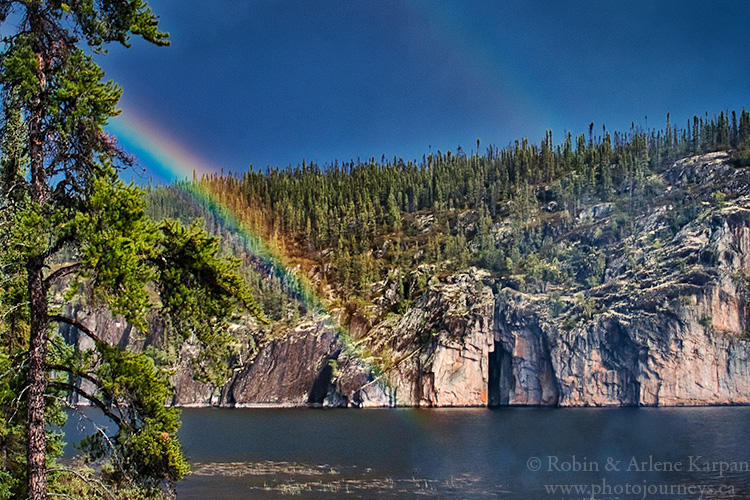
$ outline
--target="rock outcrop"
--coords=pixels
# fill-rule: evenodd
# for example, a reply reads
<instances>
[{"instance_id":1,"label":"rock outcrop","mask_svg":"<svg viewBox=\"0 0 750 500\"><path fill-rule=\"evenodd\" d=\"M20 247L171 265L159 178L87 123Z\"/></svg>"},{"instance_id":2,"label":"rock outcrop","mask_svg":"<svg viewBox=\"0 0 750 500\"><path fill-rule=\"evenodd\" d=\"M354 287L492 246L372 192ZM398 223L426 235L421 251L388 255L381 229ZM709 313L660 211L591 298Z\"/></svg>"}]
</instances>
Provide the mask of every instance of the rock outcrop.
<instances>
[{"instance_id":1,"label":"rock outcrop","mask_svg":"<svg viewBox=\"0 0 750 500\"><path fill-rule=\"evenodd\" d=\"M380 341L374 347L388 354L392 364L387 378L399 404L435 406L520 405L596 406L750 404L750 341L748 337L750 288L750 197L741 197L723 207L710 210L684 227L666 245L659 240L664 217L644 216L640 231L624 245L637 249L638 257L629 265L619 265L616 252L609 256L612 266L603 285L572 295L559 294L555 300L563 304L563 312L554 314L549 293L519 291L502 283L491 283L486 274L476 270L450 278L447 283L431 287L417 303L398 320L386 320L369 334Z\"/></svg>"},{"instance_id":2,"label":"rock outcrop","mask_svg":"<svg viewBox=\"0 0 750 500\"><path fill-rule=\"evenodd\" d=\"M565 406L610 405L696 405L750 403L750 340L747 335L750 298L747 277L750 272L750 198L741 198L730 205L684 227L669 244L646 255L645 264L611 277L607 283L591 290L587 299L595 310L587 318L582 306L572 306L567 313L557 318L551 317L546 297L504 289L497 296L497 336L512 374L512 383L502 402L510 404L553 404Z\"/></svg>"},{"instance_id":3,"label":"rock outcrop","mask_svg":"<svg viewBox=\"0 0 750 500\"><path fill-rule=\"evenodd\" d=\"M488 404L489 356L494 347L494 295L489 284L489 274L483 271L473 270L468 273L453 276L444 284L432 286L401 318L393 317L382 322L368 334L373 340L372 347L383 359L384 379L396 405L417 406L480 406Z\"/></svg>"},{"instance_id":4,"label":"rock outcrop","mask_svg":"<svg viewBox=\"0 0 750 500\"><path fill-rule=\"evenodd\" d=\"M228 383L222 387L215 387L193 380L190 365L183 360L189 358L193 347L188 344L183 349L180 366L173 379L176 388L174 403L183 406L272 406L276 407L299 406L356 407L379 406L389 406L391 402L382 385L378 383L372 370L360 358L348 354L344 348L345 340L343 333L334 329L328 316L302 322L265 339L258 347L255 353L244 366L237 368Z\"/></svg>"},{"instance_id":5,"label":"rock outcrop","mask_svg":"<svg viewBox=\"0 0 750 500\"><path fill-rule=\"evenodd\" d=\"M363 406L496 406L501 405L602 406L750 404L750 182L748 169L733 169L726 154L718 153L679 161L663 173L664 204L632 221L634 229L622 242L613 237L602 238L601 258L607 268L592 286L565 287L544 284L539 278L512 276L497 278L478 268L430 282L422 296L399 314L392 312L397 300L394 283L373 284L373 290L384 290L365 322L350 314L351 332L336 331L329 317L305 318L299 323L264 334L256 332L245 336L261 339L252 349L240 348L241 359L230 380L220 388L193 381L191 363L194 347L184 346L175 376L175 403L184 405ZM133 335L130 327L102 312L87 313L77 310L69 312L86 325L103 331L106 341L140 349L150 341ZM700 196L707 200L712 193L700 186L684 190L686 184L722 178L734 197L714 196L711 202L696 203L702 210L675 230L676 216L669 197ZM587 207L575 219L579 240L594 239L585 233L601 234L618 215L613 202ZM66 327L64 333L70 340L76 331ZM78 345L84 349L88 340L82 337ZM417 271L432 274L434 268Z\"/></svg>"}]
</instances>

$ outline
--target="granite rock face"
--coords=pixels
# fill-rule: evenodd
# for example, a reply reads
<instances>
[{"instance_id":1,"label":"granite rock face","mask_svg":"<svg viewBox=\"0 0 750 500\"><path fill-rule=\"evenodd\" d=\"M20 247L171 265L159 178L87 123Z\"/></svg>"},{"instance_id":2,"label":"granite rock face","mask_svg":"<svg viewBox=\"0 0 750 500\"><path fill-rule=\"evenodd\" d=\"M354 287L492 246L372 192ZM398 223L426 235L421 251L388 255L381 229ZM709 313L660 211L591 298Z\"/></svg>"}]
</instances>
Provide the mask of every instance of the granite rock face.
<instances>
[{"instance_id":1,"label":"granite rock face","mask_svg":"<svg viewBox=\"0 0 750 500\"><path fill-rule=\"evenodd\" d=\"M366 406L497 406L501 405L602 406L750 404L750 177L750 169L733 169L726 154L715 153L678 161L661 176L667 192L680 191L682 184L724 179L732 198L716 197L716 206L704 201L702 211L675 231L669 226L677 219L669 202L632 221L635 228L623 241L609 238L602 249L606 268L596 286L572 288L551 287L516 276L493 278L488 272L472 268L435 282L402 314L389 313L398 299L392 282L372 285L383 294L367 321L355 322L346 335L334 329L330 317L305 318L295 325L275 329L272 334L247 333L241 338L257 338L259 343L239 348L240 359L230 380L220 388L193 381L190 360L196 349L188 343L183 347L175 376L174 403L182 405ZM134 335L131 327L101 311L69 310L72 315L114 344L138 350L159 338L158 324L147 339ZM573 230L590 231L603 228L618 216L612 203L604 203L583 210L575 219ZM682 192L707 200L710 194L700 183ZM77 331L63 326L63 333L71 339ZM77 341L82 349L89 340L82 336Z\"/></svg>"},{"instance_id":2,"label":"granite rock face","mask_svg":"<svg viewBox=\"0 0 750 500\"><path fill-rule=\"evenodd\" d=\"M386 359L387 380L398 405L435 406L529 405L600 406L741 404L750 403L750 339L747 334L750 316L750 197L743 196L720 208L711 210L682 228L669 242L659 241L666 211L648 215L638 222L641 230L626 244L637 250L637 259L629 265L620 265L615 252L611 256L606 282L589 290L555 298L563 304L563 312L553 312L550 293L519 291L501 281L492 282L484 272L475 270L449 278L446 283L432 286L402 317L377 324L369 336L378 339L372 346Z\"/></svg>"},{"instance_id":3,"label":"granite rock face","mask_svg":"<svg viewBox=\"0 0 750 500\"><path fill-rule=\"evenodd\" d=\"M228 388L227 404L247 404L254 403L284 405L303 405L318 397L316 384L318 376L328 364L329 360L336 357L340 348L337 344L333 330L323 328L319 323L308 322L301 324L280 338L272 340L262 347L253 361L238 372Z\"/></svg>"},{"instance_id":4,"label":"granite rock face","mask_svg":"<svg viewBox=\"0 0 750 500\"><path fill-rule=\"evenodd\" d=\"M174 403L185 406L270 406L277 407L302 406L348 407L390 406L390 399L376 379L372 369L356 357L347 354L341 334L333 328L326 317L302 322L263 341L254 353L242 367L235 369L233 376L223 387L213 387L193 380L189 364L182 362L173 379L176 389ZM192 346L183 347L183 358L189 357Z\"/></svg>"},{"instance_id":5,"label":"granite rock face","mask_svg":"<svg viewBox=\"0 0 750 500\"><path fill-rule=\"evenodd\" d=\"M415 406L482 406L488 404L489 354L493 350L494 308L494 294L487 283L489 276L485 271L474 270L451 277L447 283L433 286L399 319L393 318L377 325L368 335L374 339L373 348L384 360L384 379L396 405Z\"/></svg>"},{"instance_id":6,"label":"granite rock face","mask_svg":"<svg viewBox=\"0 0 750 500\"><path fill-rule=\"evenodd\" d=\"M629 270L590 292L589 298L599 308L589 319L576 307L559 319L551 317L546 297L504 289L497 296L497 338L504 353L506 378L500 392L501 403L569 406L646 405L694 405L750 403L750 340L747 335L749 294L747 277L750 272L750 198L741 198L731 205L713 213L709 218L689 224L649 262L653 266Z\"/></svg>"},{"instance_id":7,"label":"granite rock face","mask_svg":"<svg viewBox=\"0 0 750 500\"><path fill-rule=\"evenodd\" d=\"M358 379L362 387L372 380L369 372L357 375L352 364L350 371L350 380L342 380L339 373L339 362L343 363L342 356L343 346L335 330L324 321L301 323L281 337L273 339L262 346L254 359L238 372L228 387L226 405L256 405L260 404L290 406L314 405L319 406L345 406L359 403L356 393L361 387L356 387Z\"/></svg>"}]
</instances>

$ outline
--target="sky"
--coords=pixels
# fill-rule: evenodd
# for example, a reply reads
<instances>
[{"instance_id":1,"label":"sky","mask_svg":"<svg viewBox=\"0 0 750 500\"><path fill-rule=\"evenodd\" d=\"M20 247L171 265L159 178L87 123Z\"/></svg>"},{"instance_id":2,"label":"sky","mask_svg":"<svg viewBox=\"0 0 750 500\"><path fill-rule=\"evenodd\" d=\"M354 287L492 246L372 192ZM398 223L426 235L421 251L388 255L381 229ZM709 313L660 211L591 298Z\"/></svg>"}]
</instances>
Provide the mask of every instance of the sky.
<instances>
[{"instance_id":1,"label":"sky","mask_svg":"<svg viewBox=\"0 0 750 500\"><path fill-rule=\"evenodd\" d=\"M194 169L200 173L296 166L304 160L324 165L345 161L400 157L408 161L436 151L475 150L477 138L483 153L489 144L502 147L523 136L537 144L549 129L559 143L566 132L587 133L590 122L613 131L628 131L633 123L644 128L664 126L668 111L674 123L684 126L692 116L750 107L750 37L750 1L644 0L338 0L152 0L148 3L160 17L161 28L171 34L171 47L155 47L136 39L130 49L115 47L98 60L109 77L123 86L122 115L112 120L111 129L125 147L136 155L145 173L136 178L167 182Z\"/></svg>"}]
</instances>

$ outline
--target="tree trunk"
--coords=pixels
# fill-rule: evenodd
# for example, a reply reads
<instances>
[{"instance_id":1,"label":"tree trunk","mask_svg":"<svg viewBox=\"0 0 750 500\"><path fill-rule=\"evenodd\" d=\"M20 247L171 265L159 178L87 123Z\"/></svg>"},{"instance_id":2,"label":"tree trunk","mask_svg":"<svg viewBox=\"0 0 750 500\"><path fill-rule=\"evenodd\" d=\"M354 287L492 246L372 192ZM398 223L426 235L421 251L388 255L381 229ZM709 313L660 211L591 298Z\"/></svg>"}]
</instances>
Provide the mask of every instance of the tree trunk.
<instances>
[{"instance_id":1,"label":"tree trunk","mask_svg":"<svg viewBox=\"0 0 750 500\"><path fill-rule=\"evenodd\" d=\"M45 419L45 394L48 383L46 365L46 346L49 323L47 289L44 276L46 253L32 256L27 263L27 270L30 306L29 364L27 378L27 449L28 499L33 500L45 500L47 496ZM49 48L45 46L45 28L40 9L40 3L32 2L27 5L27 13L31 31L35 39L32 45L37 59L36 75L38 80L37 93L30 106L28 120L28 144L30 179L29 193L32 203L41 209L48 200L49 190L45 168L45 157L44 148L45 140L44 119L47 102L47 73L49 61L47 55Z\"/></svg>"},{"instance_id":2,"label":"tree trunk","mask_svg":"<svg viewBox=\"0 0 750 500\"><path fill-rule=\"evenodd\" d=\"M45 393L47 388L46 357L46 343L49 320L48 315L47 292L43 275L43 259L38 258L30 262L28 268L28 279L30 298L30 309L31 315L29 353L29 363L27 379L28 388L27 393L27 430L28 444L27 449L28 471L28 494L30 500L45 500L47 495L46 466L45 413Z\"/></svg>"}]
</instances>

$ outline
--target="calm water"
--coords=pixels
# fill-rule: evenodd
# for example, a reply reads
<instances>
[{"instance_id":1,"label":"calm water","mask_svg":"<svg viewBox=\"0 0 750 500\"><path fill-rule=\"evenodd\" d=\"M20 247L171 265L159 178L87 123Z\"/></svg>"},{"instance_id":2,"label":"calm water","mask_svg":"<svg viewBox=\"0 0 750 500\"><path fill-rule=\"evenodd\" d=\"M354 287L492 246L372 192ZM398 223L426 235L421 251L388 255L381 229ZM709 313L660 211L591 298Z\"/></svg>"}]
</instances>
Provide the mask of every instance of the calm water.
<instances>
[{"instance_id":1,"label":"calm water","mask_svg":"<svg viewBox=\"0 0 750 500\"><path fill-rule=\"evenodd\" d=\"M345 410L281 409L184 409L181 436L194 473L178 486L180 500L219 500L299 498L308 499L353 498L371 499L412 498L519 499L750 499L750 407L718 407L714 408L552 409L527 408L479 409L419 409ZM68 426L72 431L78 419L72 418Z\"/></svg>"}]
</instances>

